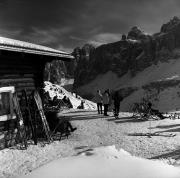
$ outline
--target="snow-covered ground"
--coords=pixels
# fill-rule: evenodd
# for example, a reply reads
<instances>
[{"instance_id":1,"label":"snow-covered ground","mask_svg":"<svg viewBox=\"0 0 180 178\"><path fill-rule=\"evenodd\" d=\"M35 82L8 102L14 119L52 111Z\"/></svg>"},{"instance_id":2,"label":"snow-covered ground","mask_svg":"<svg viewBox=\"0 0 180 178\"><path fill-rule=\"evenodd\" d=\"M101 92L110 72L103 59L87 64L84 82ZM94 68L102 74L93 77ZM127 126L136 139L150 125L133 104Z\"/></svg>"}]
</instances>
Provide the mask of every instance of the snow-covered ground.
<instances>
[{"instance_id":1,"label":"snow-covered ground","mask_svg":"<svg viewBox=\"0 0 180 178\"><path fill-rule=\"evenodd\" d=\"M77 127L77 131L72 134L69 139L65 139L60 141L55 141L51 144L47 144L43 142L39 142L37 146L30 144L27 150L7 149L0 151L0 177L7 177L11 178L20 176L30 178L47 177L67 177L71 178L78 177L104 177L149 178L180 178L180 119L172 120L168 119L151 121L140 121L131 118L132 113L124 112L120 113L120 118L115 120L112 116L106 117L98 115L96 111L96 104L90 101L84 99L79 96L76 99L75 94L66 91L62 86L54 85L45 81L46 86L45 90L49 92L51 98L57 96L61 99L65 96L69 97L73 105L73 109L61 113L62 115L71 119L73 125ZM128 87L138 87L138 90L133 93L121 102L121 110L129 110L133 103L140 101L143 96L148 94L142 87L153 82L163 81L180 80L180 60L177 59L151 66L133 77L128 73L119 79L116 74L110 71L105 74L97 76L95 80L85 86L79 87L79 93L96 93L97 88L103 91L107 89L113 90ZM179 84L175 86L165 88L155 96L154 106L164 112L180 109L180 91ZM75 110L82 100L85 101L85 110Z\"/></svg>"},{"instance_id":2,"label":"snow-covered ground","mask_svg":"<svg viewBox=\"0 0 180 178\"><path fill-rule=\"evenodd\" d=\"M46 81L45 84L45 88L43 89L48 92L50 97L53 99L54 96L56 96L60 99L61 99L65 96L67 96L70 100L72 104L75 109L80 105L82 100L84 101L84 108L86 109L90 109L92 110L97 108L96 104L79 96L76 99L75 93L68 92L67 90L66 90L61 86L54 84L51 83Z\"/></svg>"},{"instance_id":3,"label":"snow-covered ground","mask_svg":"<svg viewBox=\"0 0 180 178\"><path fill-rule=\"evenodd\" d=\"M105 147L101 147L93 149L87 149L81 152L76 156L60 159L51 162L46 165L41 167L34 171L30 174L26 176L22 176L21 178L53 178L57 177L66 178L66 177L71 178L112 178L153 178L157 177L158 178L179 178L180 174L180 168L175 167L167 164L161 161L153 161L135 157L130 155L130 154L123 150L118 151L114 146L107 146Z\"/></svg>"},{"instance_id":4,"label":"snow-covered ground","mask_svg":"<svg viewBox=\"0 0 180 178\"><path fill-rule=\"evenodd\" d=\"M87 166L96 156L89 162L92 156L82 155L79 157L72 157L70 156L77 155L86 150L89 152L94 154L101 157L101 153L98 151L94 151L94 148L101 146L114 145L119 151L121 148L132 155L121 156L122 150L118 153L113 147L113 153L109 152L102 158L104 163L101 166L101 159L97 160L96 168L100 171L100 167L103 172L109 170L102 167L108 165L110 169L116 173L130 173L130 171L136 171L134 166L139 165L137 177L142 177L143 170L148 172L146 178L156 171L158 175L156 177L160 178L160 173L164 174L165 171L168 170L166 176L172 177L179 171L172 166L179 167L180 165L180 119L173 120L167 119L163 120L147 121L142 122L135 119L130 118L131 114L129 113L120 113L120 119L115 120L111 112L109 117L105 117L101 115L98 115L96 111L84 110L69 110L69 112L64 113L64 116L70 118L72 125L77 127L77 130L67 139L65 138L60 141L55 141L52 143L48 144L44 142L38 142L38 145L29 144L27 150L20 150L15 147L14 148L6 149L0 151L0 178L10 178L19 177L32 172L43 165L47 165L45 169L48 167L48 163L57 159L61 159L51 163L49 169L53 169L53 165L60 164L56 169L64 171L66 168L75 164L76 159L80 161L80 167L86 157L87 159ZM153 162L144 160L136 157L155 159L155 160L159 159L162 162ZM122 160L127 160L130 167L125 164L122 165ZM110 157L115 153L117 153L116 158ZM152 138L146 135L151 132L152 134ZM135 178L135 174L132 174L132 177ZM65 157L69 157L71 158L62 159ZM169 167L167 164L174 165ZM126 171L126 165L129 168ZM111 150L112 147L106 149ZM104 154L104 150L102 150L102 154ZM152 165L152 169L150 169L150 165ZM120 158L117 157L120 153ZM67 159L67 162L62 161ZM62 166L63 163L67 165ZM159 133L154 135L153 133ZM107 158L108 154L110 158Z\"/></svg>"}]
</instances>

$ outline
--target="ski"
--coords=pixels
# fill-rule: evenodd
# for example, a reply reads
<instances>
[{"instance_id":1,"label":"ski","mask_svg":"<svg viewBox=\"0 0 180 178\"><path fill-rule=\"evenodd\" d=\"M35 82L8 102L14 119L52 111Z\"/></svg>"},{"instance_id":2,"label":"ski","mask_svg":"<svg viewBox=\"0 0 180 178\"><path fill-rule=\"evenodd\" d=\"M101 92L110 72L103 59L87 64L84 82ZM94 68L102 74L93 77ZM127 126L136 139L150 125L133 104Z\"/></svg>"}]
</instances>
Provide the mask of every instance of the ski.
<instances>
[{"instance_id":1,"label":"ski","mask_svg":"<svg viewBox=\"0 0 180 178\"><path fill-rule=\"evenodd\" d=\"M177 134L169 133L171 134L167 134L156 132L152 133L130 133L127 135L132 136L146 136L150 138L154 136L158 136L167 137L175 137L176 135Z\"/></svg>"},{"instance_id":2,"label":"ski","mask_svg":"<svg viewBox=\"0 0 180 178\"><path fill-rule=\"evenodd\" d=\"M32 116L30 109L30 107L28 99L26 90L22 90L22 96L24 96L25 101L25 105L27 106L25 106L28 116L28 118L29 122L28 122L30 126L32 134L32 137L35 145L37 145L37 138L36 129L36 125L33 123Z\"/></svg>"},{"instance_id":3,"label":"ski","mask_svg":"<svg viewBox=\"0 0 180 178\"><path fill-rule=\"evenodd\" d=\"M17 133L20 139L21 139L21 143L23 143L23 145L26 149L27 147L27 141L26 132L23 119L22 114L20 108L19 102L18 99L16 91L13 95L13 104L14 108L17 118L17 125L18 133Z\"/></svg>"},{"instance_id":4,"label":"ski","mask_svg":"<svg viewBox=\"0 0 180 178\"><path fill-rule=\"evenodd\" d=\"M45 114L44 114L42 101L39 94L37 90L35 90L34 93L34 99L36 104L41 118L43 125L43 126L47 139L49 143L52 139L50 135L50 129L47 121L46 118Z\"/></svg>"}]
</instances>

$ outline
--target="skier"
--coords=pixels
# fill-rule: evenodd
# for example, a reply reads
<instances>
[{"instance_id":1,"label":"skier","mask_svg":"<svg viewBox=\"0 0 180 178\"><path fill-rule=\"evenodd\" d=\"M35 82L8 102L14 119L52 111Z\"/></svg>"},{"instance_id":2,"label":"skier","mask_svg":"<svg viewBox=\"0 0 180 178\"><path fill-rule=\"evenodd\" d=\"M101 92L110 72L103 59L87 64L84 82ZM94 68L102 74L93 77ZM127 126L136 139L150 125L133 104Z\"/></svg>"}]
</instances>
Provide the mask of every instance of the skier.
<instances>
[{"instance_id":1,"label":"skier","mask_svg":"<svg viewBox=\"0 0 180 178\"><path fill-rule=\"evenodd\" d=\"M103 93L103 98L104 112L104 116L108 116L107 111L108 113L109 100L110 102L109 94L107 90Z\"/></svg>"},{"instance_id":2,"label":"skier","mask_svg":"<svg viewBox=\"0 0 180 178\"><path fill-rule=\"evenodd\" d=\"M116 91L115 92L112 99L114 100L114 115L117 119L118 118L120 107L120 102L121 102L123 98L122 97L119 93L120 92Z\"/></svg>"},{"instance_id":3,"label":"skier","mask_svg":"<svg viewBox=\"0 0 180 178\"><path fill-rule=\"evenodd\" d=\"M100 90L97 90L97 92L94 99L97 104L98 114L102 114L102 95Z\"/></svg>"}]
</instances>

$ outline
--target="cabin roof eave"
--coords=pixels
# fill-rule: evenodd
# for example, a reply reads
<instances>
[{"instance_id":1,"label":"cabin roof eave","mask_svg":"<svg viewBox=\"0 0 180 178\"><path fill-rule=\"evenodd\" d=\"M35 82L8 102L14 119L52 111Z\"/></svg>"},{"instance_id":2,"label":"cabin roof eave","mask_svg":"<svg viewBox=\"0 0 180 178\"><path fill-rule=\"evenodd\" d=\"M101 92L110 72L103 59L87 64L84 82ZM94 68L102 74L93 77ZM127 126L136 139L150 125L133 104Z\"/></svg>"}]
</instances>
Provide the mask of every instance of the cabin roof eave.
<instances>
[{"instance_id":1,"label":"cabin roof eave","mask_svg":"<svg viewBox=\"0 0 180 178\"><path fill-rule=\"evenodd\" d=\"M67 60L74 59L74 57L69 53L62 51L56 50L52 48L47 47L40 45L38 45L31 43L21 41L8 38L0 37L0 50L3 50L17 52L33 54L42 55L52 57L61 58L66 59L67 57Z\"/></svg>"}]
</instances>

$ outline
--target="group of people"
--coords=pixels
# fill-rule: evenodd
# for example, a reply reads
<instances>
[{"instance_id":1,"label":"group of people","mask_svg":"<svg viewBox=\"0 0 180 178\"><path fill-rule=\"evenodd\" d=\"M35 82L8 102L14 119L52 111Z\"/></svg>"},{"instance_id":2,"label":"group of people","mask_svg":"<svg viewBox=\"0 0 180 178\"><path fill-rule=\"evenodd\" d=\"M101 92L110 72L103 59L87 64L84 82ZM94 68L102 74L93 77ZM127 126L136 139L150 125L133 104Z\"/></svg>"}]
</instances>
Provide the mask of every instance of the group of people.
<instances>
[{"instance_id":1,"label":"group of people","mask_svg":"<svg viewBox=\"0 0 180 178\"><path fill-rule=\"evenodd\" d=\"M97 104L98 114L103 114L102 106L104 106L104 116L108 116L107 111L108 113L108 109L112 102L113 100L114 106L114 116L117 117L118 117L120 108L120 102L121 102L123 98L122 97L118 91L116 91L113 93L111 95L109 89L108 89L103 92L105 93L101 93L100 89L99 91L98 89L97 92L94 98L94 99Z\"/></svg>"},{"instance_id":2,"label":"group of people","mask_svg":"<svg viewBox=\"0 0 180 178\"><path fill-rule=\"evenodd\" d=\"M105 90L102 94L100 90L97 90L97 92L94 98L94 99L97 104L98 115L99 114L103 114L105 115L103 116L108 116L107 112L108 112L109 109L108 109L111 104L113 104L114 107L113 112L114 110L114 115L117 119L119 114L120 108L120 104L123 99L123 98L119 91L115 91L110 93L109 89L107 90ZM152 108L152 104L149 100L148 103L144 104L146 105L146 110L148 110L152 115L156 115L157 117L161 119L165 119L165 118L161 112L159 110ZM102 109L102 108L104 105L104 114ZM147 113L145 111L145 117ZM143 110L142 112L144 112Z\"/></svg>"}]
</instances>

